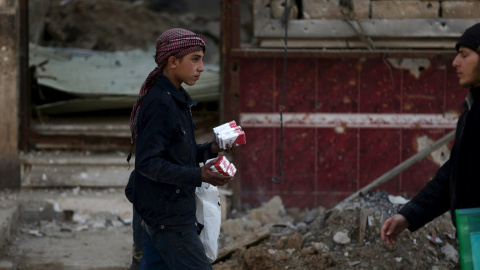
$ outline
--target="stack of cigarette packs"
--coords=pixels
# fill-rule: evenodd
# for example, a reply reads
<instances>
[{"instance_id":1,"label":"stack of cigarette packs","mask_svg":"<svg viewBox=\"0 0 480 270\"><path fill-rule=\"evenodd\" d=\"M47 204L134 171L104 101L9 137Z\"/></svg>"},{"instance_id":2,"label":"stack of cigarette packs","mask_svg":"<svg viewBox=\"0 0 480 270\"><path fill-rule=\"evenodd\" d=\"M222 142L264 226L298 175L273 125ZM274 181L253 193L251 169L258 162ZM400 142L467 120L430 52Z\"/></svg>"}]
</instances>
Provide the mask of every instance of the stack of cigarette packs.
<instances>
[{"instance_id":1,"label":"stack of cigarette packs","mask_svg":"<svg viewBox=\"0 0 480 270\"><path fill-rule=\"evenodd\" d=\"M246 139L244 131L242 131L241 127L236 125L236 121L232 121L213 128L214 135L215 133L215 138L220 148L224 149L228 148L225 146L229 145L231 147L234 143L237 147L239 145L246 144Z\"/></svg>"},{"instance_id":2,"label":"stack of cigarette packs","mask_svg":"<svg viewBox=\"0 0 480 270\"><path fill-rule=\"evenodd\" d=\"M218 173L227 176L235 177L234 176L236 172L236 168L233 163L231 163L225 156L221 156L217 158L217 160L214 165L210 167L210 171ZM208 163L215 159L210 159L205 162Z\"/></svg>"}]
</instances>

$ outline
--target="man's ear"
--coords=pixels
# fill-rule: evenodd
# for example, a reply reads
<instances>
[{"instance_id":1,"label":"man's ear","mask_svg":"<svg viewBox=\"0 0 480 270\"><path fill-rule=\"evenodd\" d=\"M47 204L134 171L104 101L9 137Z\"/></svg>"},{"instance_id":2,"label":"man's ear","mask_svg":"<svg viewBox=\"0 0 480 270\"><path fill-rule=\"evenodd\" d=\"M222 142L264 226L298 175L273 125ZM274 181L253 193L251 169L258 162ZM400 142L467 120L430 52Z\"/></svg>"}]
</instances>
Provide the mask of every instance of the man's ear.
<instances>
[{"instance_id":1,"label":"man's ear","mask_svg":"<svg viewBox=\"0 0 480 270\"><path fill-rule=\"evenodd\" d=\"M170 56L168 59L168 63L167 61L168 66L172 68L176 68L176 62L177 58L174 56Z\"/></svg>"}]
</instances>

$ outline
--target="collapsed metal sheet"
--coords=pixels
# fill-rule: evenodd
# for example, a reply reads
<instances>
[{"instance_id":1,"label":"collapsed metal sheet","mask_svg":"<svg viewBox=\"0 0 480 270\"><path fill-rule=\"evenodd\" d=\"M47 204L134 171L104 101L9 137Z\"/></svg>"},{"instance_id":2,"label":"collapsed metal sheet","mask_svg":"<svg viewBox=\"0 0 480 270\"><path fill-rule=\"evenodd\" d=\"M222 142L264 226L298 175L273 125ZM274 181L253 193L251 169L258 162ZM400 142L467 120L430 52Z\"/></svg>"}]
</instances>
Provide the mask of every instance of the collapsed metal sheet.
<instances>
[{"instance_id":1,"label":"collapsed metal sheet","mask_svg":"<svg viewBox=\"0 0 480 270\"><path fill-rule=\"evenodd\" d=\"M56 113L82 111L91 111L101 109L115 109L131 107L144 80L156 65L153 59L154 49L111 52L102 52L80 49L43 47L35 45L30 45L29 54L29 66L36 66L36 76L40 85L50 87L79 97L75 99L41 105L36 108L46 113ZM202 74L200 79L194 86L182 85L196 101L213 101L219 99L219 70L218 66L205 65L205 70Z\"/></svg>"}]
</instances>

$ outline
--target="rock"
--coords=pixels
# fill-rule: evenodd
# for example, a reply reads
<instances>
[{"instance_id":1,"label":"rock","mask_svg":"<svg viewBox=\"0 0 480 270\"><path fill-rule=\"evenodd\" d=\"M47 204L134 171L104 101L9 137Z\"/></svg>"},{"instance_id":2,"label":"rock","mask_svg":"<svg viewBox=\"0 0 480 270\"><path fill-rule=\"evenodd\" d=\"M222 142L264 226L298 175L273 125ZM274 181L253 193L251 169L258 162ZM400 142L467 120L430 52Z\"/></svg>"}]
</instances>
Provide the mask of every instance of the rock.
<instances>
[{"instance_id":1,"label":"rock","mask_svg":"<svg viewBox=\"0 0 480 270\"><path fill-rule=\"evenodd\" d=\"M245 232L242 220L240 219L228 219L221 223L221 229L224 235L227 236L237 237L241 236Z\"/></svg>"},{"instance_id":2,"label":"rock","mask_svg":"<svg viewBox=\"0 0 480 270\"><path fill-rule=\"evenodd\" d=\"M286 248L288 249L292 249L301 250L303 243L303 237L300 233L296 232L289 236L286 244Z\"/></svg>"},{"instance_id":3,"label":"rock","mask_svg":"<svg viewBox=\"0 0 480 270\"><path fill-rule=\"evenodd\" d=\"M279 219L268 212L260 209L252 209L249 214L250 219L252 220L256 220L260 222L263 225L270 223L274 223L278 221Z\"/></svg>"},{"instance_id":4,"label":"rock","mask_svg":"<svg viewBox=\"0 0 480 270\"><path fill-rule=\"evenodd\" d=\"M285 214L285 209L284 209L282 200L279 195L275 196L269 201L261 207L259 208L262 210L269 212L271 215L276 216L280 216L284 214Z\"/></svg>"},{"instance_id":5,"label":"rock","mask_svg":"<svg viewBox=\"0 0 480 270\"><path fill-rule=\"evenodd\" d=\"M321 253L329 252L330 250L330 248L325 244L321 242L313 242L311 243L312 247L316 252Z\"/></svg>"},{"instance_id":6,"label":"rock","mask_svg":"<svg viewBox=\"0 0 480 270\"><path fill-rule=\"evenodd\" d=\"M256 209L252 209L249 214L250 220L256 220L260 221L263 225L276 222L280 220L280 216L285 213L285 212L281 198L278 196L274 196L271 200L261 207Z\"/></svg>"},{"instance_id":7,"label":"rock","mask_svg":"<svg viewBox=\"0 0 480 270\"><path fill-rule=\"evenodd\" d=\"M305 256L314 254L315 252L312 247L305 247L307 248L303 248L301 251L301 253L305 258Z\"/></svg>"},{"instance_id":8,"label":"rock","mask_svg":"<svg viewBox=\"0 0 480 270\"><path fill-rule=\"evenodd\" d=\"M275 258L276 261L283 261L287 259L287 255L285 251L281 250L282 251L277 252Z\"/></svg>"},{"instance_id":9,"label":"rock","mask_svg":"<svg viewBox=\"0 0 480 270\"><path fill-rule=\"evenodd\" d=\"M407 200L401 196L397 196L389 195L388 196L389 201L393 204L399 205L403 205L407 203L408 202L410 201L408 200Z\"/></svg>"},{"instance_id":10,"label":"rock","mask_svg":"<svg viewBox=\"0 0 480 270\"><path fill-rule=\"evenodd\" d=\"M351 261L353 262L349 262L349 266L355 266L361 264L361 262L359 261Z\"/></svg>"},{"instance_id":11,"label":"rock","mask_svg":"<svg viewBox=\"0 0 480 270\"><path fill-rule=\"evenodd\" d=\"M442 252L448 260L450 260L455 263L458 263L458 252L452 245L448 244L445 244L441 249Z\"/></svg>"},{"instance_id":12,"label":"rock","mask_svg":"<svg viewBox=\"0 0 480 270\"><path fill-rule=\"evenodd\" d=\"M274 244L275 248L280 249L284 249L287 243L288 239L288 237L286 236L282 236L277 242L276 240L275 246Z\"/></svg>"},{"instance_id":13,"label":"rock","mask_svg":"<svg viewBox=\"0 0 480 270\"><path fill-rule=\"evenodd\" d=\"M360 265L361 268L369 268L370 266L369 262L361 262Z\"/></svg>"},{"instance_id":14,"label":"rock","mask_svg":"<svg viewBox=\"0 0 480 270\"><path fill-rule=\"evenodd\" d=\"M334 242L338 244L349 244L351 240L348 235L347 232L343 231L342 231L335 233L335 234L333 238Z\"/></svg>"},{"instance_id":15,"label":"rock","mask_svg":"<svg viewBox=\"0 0 480 270\"><path fill-rule=\"evenodd\" d=\"M247 231L254 231L258 229L262 226L262 223L260 221L256 220L250 220L246 219L247 221L245 226Z\"/></svg>"}]
</instances>

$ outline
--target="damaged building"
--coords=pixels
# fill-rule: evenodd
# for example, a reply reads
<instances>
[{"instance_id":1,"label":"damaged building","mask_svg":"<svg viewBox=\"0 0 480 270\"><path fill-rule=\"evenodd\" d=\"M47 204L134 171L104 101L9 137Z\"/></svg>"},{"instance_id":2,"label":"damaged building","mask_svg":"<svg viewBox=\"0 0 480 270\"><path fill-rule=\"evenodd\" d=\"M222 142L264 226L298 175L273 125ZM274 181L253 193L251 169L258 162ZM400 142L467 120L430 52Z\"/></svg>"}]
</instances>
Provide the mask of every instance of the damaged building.
<instances>
[{"instance_id":1,"label":"damaged building","mask_svg":"<svg viewBox=\"0 0 480 270\"><path fill-rule=\"evenodd\" d=\"M0 0L1 118L2 125L1 200L6 218L0 233L0 269L74 269L126 268L131 258L131 206L122 193L135 160L126 163L127 154L131 151L129 121L130 113L142 83L153 68L154 41L164 30L175 27L186 28L206 36L205 72L194 86L185 88L199 104L193 111L198 144L213 139L212 127L233 120L245 131L247 143L228 155L238 170L234 180L220 192L222 203L222 224L218 257L213 269L448 269L459 261L454 230L448 213L415 233L405 232L396 248L388 248L381 242L379 231L384 221L406 203L398 198L411 198L430 180L441 165L448 160L456 124L466 92L460 87L451 61L455 55L454 45L465 29L479 21L480 1L350 0L250 0L198 1L46 0ZM61 239L57 248L46 249L52 239ZM108 260L95 260L95 254L103 251ZM107 252L110 243L117 247Z\"/></svg>"}]
</instances>

